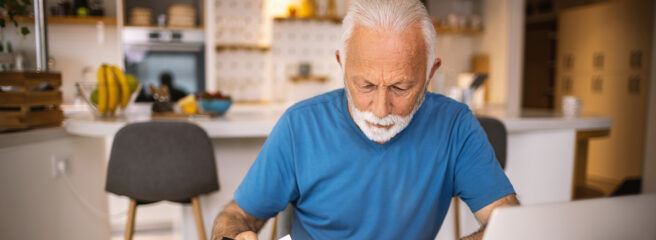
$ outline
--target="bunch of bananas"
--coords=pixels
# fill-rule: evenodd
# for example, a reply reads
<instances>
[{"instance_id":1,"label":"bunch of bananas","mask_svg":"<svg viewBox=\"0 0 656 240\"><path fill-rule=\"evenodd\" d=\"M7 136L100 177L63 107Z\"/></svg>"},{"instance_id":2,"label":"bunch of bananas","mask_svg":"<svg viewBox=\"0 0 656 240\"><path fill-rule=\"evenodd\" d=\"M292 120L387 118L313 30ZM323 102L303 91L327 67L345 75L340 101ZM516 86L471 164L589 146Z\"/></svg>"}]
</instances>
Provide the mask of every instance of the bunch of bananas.
<instances>
[{"instance_id":1,"label":"bunch of bananas","mask_svg":"<svg viewBox=\"0 0 656 240\"><path fill-rule=\"evenodd\" d=\"M96 105L99 112L105 116L113 116L118 106L122 109L126 108L130 100L132 93L136 90L138 83L135 77L131 75L126 76L118 66L106 64L102 64L97 71L97 87L91 95L91 101Z\"/></svg>"}]
</instances>

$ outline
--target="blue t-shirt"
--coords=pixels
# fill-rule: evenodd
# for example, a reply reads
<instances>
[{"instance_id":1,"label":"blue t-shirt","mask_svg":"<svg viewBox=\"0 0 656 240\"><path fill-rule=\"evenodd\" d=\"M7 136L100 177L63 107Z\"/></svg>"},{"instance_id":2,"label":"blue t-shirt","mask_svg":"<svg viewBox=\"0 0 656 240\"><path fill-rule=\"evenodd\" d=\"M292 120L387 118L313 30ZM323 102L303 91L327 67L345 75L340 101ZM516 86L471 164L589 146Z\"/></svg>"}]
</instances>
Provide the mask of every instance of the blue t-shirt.
<instances>
[{"instance_id":1,"label":"blue t-shirt","mask_svg":"<svg viewBox=\"0 0 656 240\"><path fill-rule=\"evenodd\" d=\"M515 191L497 161L484 131L467 106L437 94L427 93L424 102L407 127L388 142L381 144L371 141L359 129L350 116L344 89L339 89L298 103L288 109L275 126L254 163L234 194L235 201L245 211L258 219L266 219L274 216L291 202L294 208L292 231L292 239L433 239L439 230L453 196L460 196L474 212L502 197Z\"/></svg>"}]
</instances>

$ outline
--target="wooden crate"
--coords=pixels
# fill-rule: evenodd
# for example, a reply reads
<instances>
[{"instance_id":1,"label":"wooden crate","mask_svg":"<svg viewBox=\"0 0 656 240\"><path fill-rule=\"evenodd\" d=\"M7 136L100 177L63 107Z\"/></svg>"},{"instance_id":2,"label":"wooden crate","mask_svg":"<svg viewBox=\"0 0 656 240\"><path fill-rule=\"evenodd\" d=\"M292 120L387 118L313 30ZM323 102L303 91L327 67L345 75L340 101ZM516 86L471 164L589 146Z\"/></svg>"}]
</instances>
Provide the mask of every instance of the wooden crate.
<instances>
[{"instance_id":1,"label":"wooden crate","mask_svg":"<svg viewBox=\"0 0 656 240\"><path fill-rule=\"evenodd\" d=\"M61 85L61 74L53 72L0 72L0 85L3 89L0 92L0 131L17 130L45 126L60 125L63 120L63 113L59 107L62 102L62 94L59 89ZM53 89L45 90L39 90L45 84L49 85Z\"/></svg>"}]
</instances>

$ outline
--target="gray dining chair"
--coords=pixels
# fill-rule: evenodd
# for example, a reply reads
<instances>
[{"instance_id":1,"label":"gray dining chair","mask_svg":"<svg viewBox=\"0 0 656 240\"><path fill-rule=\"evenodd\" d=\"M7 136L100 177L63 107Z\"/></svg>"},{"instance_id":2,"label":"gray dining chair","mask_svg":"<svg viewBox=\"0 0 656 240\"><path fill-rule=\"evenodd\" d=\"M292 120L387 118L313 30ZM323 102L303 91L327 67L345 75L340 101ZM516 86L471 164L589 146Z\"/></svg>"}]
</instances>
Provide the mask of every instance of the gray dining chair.
<instances>
[{"instance_id":1,"label":"gray dining chair","mask_svg":"<svg viewBox=\"0 0 656 240\"><path fill-rule=\"evenodd\" d=\"M485 132L487 136L488 140L494 151L496 157L502 169L505 169L507 149L507 131L504 124L499 120L495 118L486 116L482 116L478 115L477 119L479 123ZM454 224L456 236L457 239L461 238L460 231L459 197L457 196L453 198L454 202Z\"/></svg>"},{"instance_id":2,"label":"gray dining chair","mask_svg":"<svg viewBox=\"0 0 656 240\"><path fill-rule=\"evenodd\" d=\"M126 226L125 239L132 239L137 205L152 203L160 201L169 201L187 204L191 203L195 217L199 239L206 240L199 200L199 195L205 194L219 190L219 186L212 143L205 131L197 125L186 122L163 122L156 121L129 124L119 130L114 138L111 151L105 188L107 192L129 197L130 201Z\"/></svg>"},{"instance_id":3,"label":"gray dining chair","mask_svg":"<svg viewBox=\"0 0 656 240\"><path fill-rule=\"evenodd\" d=\"M484 116L477 116L477 119L484 130L491 145L494 150L496 157L503 170L505 168L507 149L507 131L504 124L499 120L495 118ZM272 233L272 239L278 239L286 235L291 233L293 212L294 210L290 203L286 208L275 217L274 222L274 229ZM455 224L455 232L457 237L460 238L459 215L459 200L458 196L453 198L455 204L454 208Z\"/></svg>"},{"instance_id":4,"label":"gray dining chair","mask_svg":"<svg viewBox=\"0 0 656 240\"><path fill-rule=\"evenodd\" d=\"M477 116L479 123L486 133L489 142L494 150L497 159L502 169L505 169L506 160L507 152L507 131L504 124L499 120L495 118L484 116Z\"/></svg>"}]
</instances>

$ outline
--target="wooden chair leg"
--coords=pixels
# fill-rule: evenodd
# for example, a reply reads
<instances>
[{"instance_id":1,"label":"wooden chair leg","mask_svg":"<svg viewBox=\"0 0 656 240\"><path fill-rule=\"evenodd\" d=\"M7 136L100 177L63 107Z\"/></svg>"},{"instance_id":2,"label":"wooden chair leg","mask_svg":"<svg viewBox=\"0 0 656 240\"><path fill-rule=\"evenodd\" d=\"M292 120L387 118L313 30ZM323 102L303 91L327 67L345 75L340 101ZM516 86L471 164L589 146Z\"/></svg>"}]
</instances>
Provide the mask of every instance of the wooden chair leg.
<instances>
[{"instance_id":1,"label":"wooden chair leg","mask_svg":"<svg viewBox=\"0 0 656 240\"><path fill-rule=\"evenodd\" d=\"M455 225L454 223L455 229L455 239L457 240L461 238L460 233L460 225L459 206L459 196L458 198L457 196L453 198L454 204L454 219Z\"/></svg>"},{"instance_id":2,"label":"wooden chair leg","mask_svg":"<svg viewBox=\"0 0 656 240\"><path fill-rule=\"evenodd\" d=\"M276 240L277 235L277 231L278 227L277 228L278 222L278 215L276 215L274 219L272 233L271 232L271 237L270 239L272 240Z\"/></svg>"},{"instance_id":3,"label":"wooden chair leg","mask_svg":"<svg viewBox=\"0 0 656 240\"><path fill-rule=\"evenodd\" d=\"M198 197L191 198L192 202L192 207L194 212L198 235L200 240L206 240L206 238L204 226L203 222L202 217L199 199Z\"/></svg>"},{"instance_id":4,"label":"wooden chair leg","mask_svg":"<svg viewBox=\"0 0 656 240\"><path fill-rule=\"evenodd\" d=\"M136 200L134 199L130 199L129 207L128 212L128 218L126 223L125 240L132 240L134 232L135 219L136 211Z\"/></svg>"}]
</instances>

